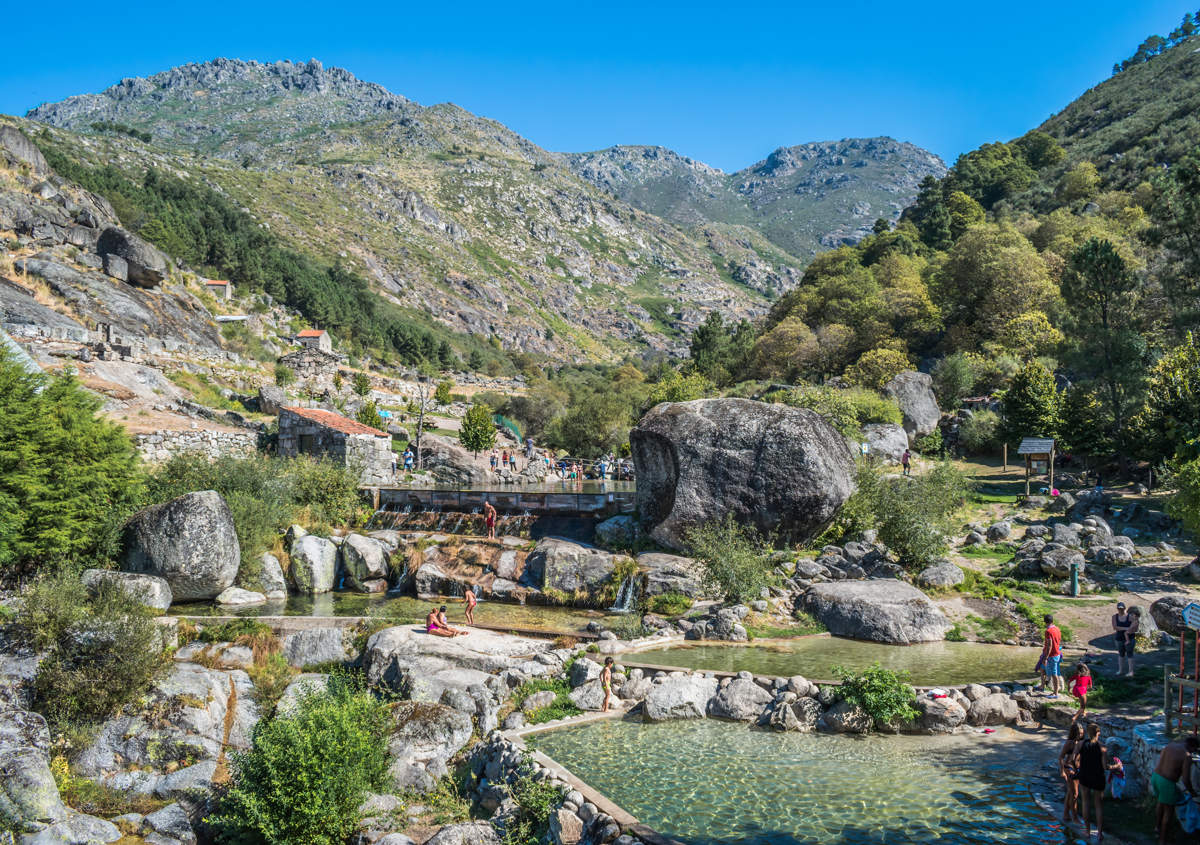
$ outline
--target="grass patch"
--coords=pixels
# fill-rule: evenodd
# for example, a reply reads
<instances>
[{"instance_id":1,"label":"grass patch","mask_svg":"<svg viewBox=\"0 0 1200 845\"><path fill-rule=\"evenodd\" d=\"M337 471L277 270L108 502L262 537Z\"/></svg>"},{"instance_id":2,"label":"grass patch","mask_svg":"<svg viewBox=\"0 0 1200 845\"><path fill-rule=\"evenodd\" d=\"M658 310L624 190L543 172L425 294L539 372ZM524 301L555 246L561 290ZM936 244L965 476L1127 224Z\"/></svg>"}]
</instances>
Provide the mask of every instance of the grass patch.
<instances>
[{"instance_id":1,"label":"grass patch","mask_svg":"<svg viewBox=\"0 0 1200 845\"><path fill-rule=\"evenodd\" d=\"M75 775L65 757L57 756L50 761L50 769L65 804L76 811L107 818L128 813L149 814L167 805L168 801L127 790L118 790Z\"/></svg>"},{"instance_id":2,"label":"grass patch","mask_svg":"<svg viewBox=\"0 0 1200 845\"><path fill-rule=\"evenodd\" d=\"M964 547L958 552L961 556L972 559L987 559L1002 563L1011 560L1014 555L1014 550L1007 545L980 545Z\"/></svg>"},{"instance_id":3,"label":"grass patch","mask_svg":"<svg viewBox=\"0 0 1200 845\"><path fill-rule=\"evenodd\" d=\"M665 616L679 616L691 608L693 600L687 596L676 592L669 592L650 597L647 601L646 608L649 612Z\"/></svg>"},{"instance_id":4,"label":"grass patch","mask_svg":"<svg viewBox=\"0 0 1200 845\"><path fill-rule=\"evenodd\" d=\"M985 618L972 614L967 617L965 621L970 626L975 637L982 640L994 640L1003 641L1014 638L1019 634L1019 625L1014 620L1004 617Z\"/></svg>"},{"instance_id":5,"label":"grass patch","mask_svg":"<svg viewBox=\"0 0 1200 845\"><path fill-rule=\"evenodd\" d=\"M564 679L533 679L521 685L513 694L513 699L519 705L531 694L547 690L555 692L556 698L554 702L525 714L527 724L537 724L578 715L583 711L569 700L570 684Z\"/></svg>"},{"instance_id":6,"label":"grass patch","mask_svg":"<svg viewBox=\"0 0 1200 845\"><path fill-rule=\"evenodd\" d=\"M758 623L753 616L749 617L742 623L750 639L777 639L792 638L825 632L827 628L812 616L804 611L797 611L794 615L794 624L783 626L773 625L766 622Z\"/></svg>"},{"instance_id":7,"label":"grass patch","mask_svg":"<svg viewBox=\"0 0 1200 845\"><path fill-rule=\"evenodd\" d=\"M1094 685L1088 696L1089 707L1110 706L1140 701L1153 697L1155 702L1161 705L1161 688L1162 680L1161 669L1142 667L1136 670L1133 678L1094 676Z\"/></svg>"},{"instance_id":8,"label":"grass patch","mask_svg":"<svg viewBox=\"0 0 1200 845\"><path fill-rule=\"evenodd\" d=\"M198 638L200 642L209 643L232 642L242 637L256 638L271 634L272 632L269 626L254 619L247 618L228 621L217 625L206 627L200 631Z\"/></svg>"},{"instance_id":9,"label":"grass patch","mask_svg":"<svg viewBox=\"0 0 1200 845\"><path fill-rule=\"evenodd\" d=\"M980 504L996 503L1013 504L1017 503L1019 497L1015 494L1008 494L996 493L980 490L971 495L970 500L975 503Z\"/></svg>"}]
</instances>

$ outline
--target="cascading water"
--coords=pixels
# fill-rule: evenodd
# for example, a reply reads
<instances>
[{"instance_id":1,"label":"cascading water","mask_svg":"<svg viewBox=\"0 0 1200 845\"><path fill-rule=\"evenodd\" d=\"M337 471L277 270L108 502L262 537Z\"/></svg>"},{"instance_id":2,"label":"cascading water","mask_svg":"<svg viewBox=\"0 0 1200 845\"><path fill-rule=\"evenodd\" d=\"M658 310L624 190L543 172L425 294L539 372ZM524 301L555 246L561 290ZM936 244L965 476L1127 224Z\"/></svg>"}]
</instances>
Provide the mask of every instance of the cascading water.
<instances>
[{"instance_id":1,"label":"cascading water","mask_svg":"<svg viewBox=\"0 0 1200 845\"><path fill-rule=\"evenodd\" d=\"M637 597L639 577L636 573L626 577L622 582L618 590L614 605L608 609L616 613L628 613L632 611Z\"/></svg>"}]
</instances>

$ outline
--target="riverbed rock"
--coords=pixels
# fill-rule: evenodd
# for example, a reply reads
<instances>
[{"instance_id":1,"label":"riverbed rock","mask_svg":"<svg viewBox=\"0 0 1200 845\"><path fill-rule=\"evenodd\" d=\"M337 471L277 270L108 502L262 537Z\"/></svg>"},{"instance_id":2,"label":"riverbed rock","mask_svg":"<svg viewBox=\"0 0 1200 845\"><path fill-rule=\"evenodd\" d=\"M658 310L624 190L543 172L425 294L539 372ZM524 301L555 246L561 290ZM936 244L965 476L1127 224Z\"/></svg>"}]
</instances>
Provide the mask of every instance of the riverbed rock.
<instances>
[{"instance_id":1,"label":"riverbed rock","mask_svg":"<svg viewBox=\"0 0 1200 845\"><path fill-rule=\"evenodd\" d=\"M908 450L909 444L908 436L903 426L892 423L876 423L865 425L862 429L864 441L868 444L869 454L873 458L893 464L897 464L901 462L904 452Z\"/></svg>"},{"instance_id":2,"label":"riverbed rock","mask_svg":"<svg viewBox=\"0 0 1200 845\"><path fill-rule=\"evenodd\" d=\"M346 576L347 586L360 592L370 592L366 585L368 581L386 579L389 571L389 556L386 546L379 540L359 534L349 534L340 548L342 563Z\"/></svg>"},{"instance_id":3,"label":"riverbed rock","mask_svg":"<svg viewBox=\"0 0 1200 845\"><path fill-rule=\"evenodd\" d=\"M717 692L717 681L713 678L708 678L698 675L682 675L668 678L660 684L653 685L646 696L643 705L643 714L646 721L657 722L680 719L705 718L709 701Z\"/></svg>"},{"instance_id":4,"label":"riverbed rock","mask_svg":"<svg viewBox=\"0 0 1200 845\"><path fill-rule=\"evenodd\" d=\"M822 715L821 724L825 730L835 733L866 733L870 731L873 725L872 717L860 706L843 700L837 702Z\"/></svg>"},{"instance_id":5,"label":"riverbed rock","mask_svg":"<svg viewBox=\"0 0 1200 845\"><path fill-rule=\"evenodd\" d=\"M268 600L274 600L285 599L287 595L287 583L279 560L275 555L265 551L260 557L260 566L259 585Z\"/></svg>"},{"instance_id":6,"label":"riverbed rock","mask_svg":"<svg viewBox=\"0 0 1200 845\"><path fill-rule=\"evenodd\" d=\"M984 726L1001 725L1015 722L1019 714L1019 706L1012 698L1003 693L992 693L972 702L968 711L967 716L969 723L974 726Z\"/></svg>"},{"instance_id":7,"label":"riverbed rock","mask_svg":"<svg viewBox=\"0 0 1200 845\"><path fill-rule=\"evenodd\" d=\"M802 596L803 609L815 616L834 635L878 642L901 644L940 641L951 626L943 614L924 593L911 585L899 581L888 580L843 581L814 584Z\"/></svg>"},{"instance_id":8,"label":"riverbed rock","mask_svg":"<svg viewBox=\"0 0 1200 845\"><path fill-rule=\"evenodd\" d=\"M1082 575L1086 570L1086 563L1083 554L1075 549L1064 547L1050 547L1055 544L1049 544L1040 554L1040 567L1043 573L1049 576L1059 578L1070 577L1072 564L1076 564L1078 573Z\"/></svg>"},{"instance_id":9,"label":"riverbed rock","mask_svg":"<svg viewBox=\"0 0 1200 845\"><path fill-rule=\"evenodd\" d=\"M81 581L93 596L100 587L101 583L114 583L129 596L140 603L157 610L164 611L170 607L173 597L170 585L166 579L154 575L99 569L89 569L82 572Z\"/></svg>"},{"instance_id":10,"label":"riverbed rock","mask_svg":"<svg viewBox=\"0 0 1200 845\"><path fill-rule=\"evenodd\" d=\"M218 492L210 490L186 494L163 504L150 507L136 513L125 525L122 538L121 568L126 572L143 573L161 577L168 582L175 602L213 599L235 581L240 560L240 548L229 507Z\"/></svg>"},{"instance_id":11,"label":"riverbed rock","mask_svg":"<svg viewBox=\"0 0 1200 845\"><path fill-rule=\"evenodd\" d=\"M555 590L570 594L578 590L595 591L611 579L616 565L617 556L596 547L556 537L546 537L539 541L526 559L522 582L542 590Z\"/></svg>"},{"instance_id":12,"label":"riverbed rock","mask_svg":"<svg viewBox=\"0 0 1200 845\"><path fill-rule=\"evenodd\" d=\"M915 722L915 727L924 732L933 733L952 733L967 720L967 711L956 701L950 697L936 699L920 696L915 703L915 707L919 714Z\"/></svg>"},{"instance_id":13,"label":"riverbed rock","mask_svg":"<svg viewBox=\"0 0 1200 845\"><path fill-rule=\"evenodd\" d=\"M141 238L119 227L111 226L101 232L96 249L100 256L116 255L123 259L127 266L127 277L129 282L140 287L151 288L158 286L168 274L169 268L166 256L160 251Z\"/></svg>"},{"instance_id":14,"label":"riverbed rock","mask_svg":"<svg viewBox=\"0 0 1200 845\"><path fill-rule=\"evenodd\" d=\"M569 677L569 682L572 687L580 686L590 681L598 679L603 669L600 664L586 657L580 657L571 666Z\"/></svg>"},{"instance_id":15,"label":"riverbed rock","mask_svg":"<svg viewBox=\"0 0 1200 845\"><path fill-rule=\"evenodd\" d=\"M67 818L43 829L37 833L24 836L18 841L23 845L97 845L119 841L123 837L120 831L113 823L82 813L73 813ZM167 840L172 845L176 840Z\"/></svg>"},{"instance_id":16,"label":"riverbed rock","mask_svg":"<svg viewBox=\"0 0 1200 845\"><path fill-rule=\"evenodd\" d=\"M638 555L636 560L639 572L643 574L643 582L644 596L654 596L669 592L682 594L691 598L701 597L702 591L702 570L699 564L692 558L656 552L648 552Z\"/></svg>"},{"instance_id":17,"label":"riverbed rock","mask_svg":"<svg viewBox=\"0 0 1200 845\"><path fill-rule=\"evenodd\" d=\"M0 747L0 812L15 824L17 832L33 832L66 819L69 811L61 800L57 785L49 768L46 751L26 745L3 743Z\"/></svg>"},{"instance_id":18,"label":"riverbed rock","mask_svg":"<svg viewBox=\"0 0 1200 845\"><path fill-rule=\"evenodd\" d=\"M455 824L443 828L431 838L426 841L425 845L501 845L501 839L493 826L487 822L471 822Z\"/></svg>"},{"instance_id":19,"label":"riverbed rock","mask_svg":"<svg viewBox=\"0 0 1200 845\"><path fill-rule=\"evenodd\" d=\"M557 694L552 690L542 690L528 695L522 702L520 706L523 712L528 713L541 709L554 703L557 698Z\"/></svg>"},{"instance_id":20,"label":"riverbed rock","mask_svg":"<svg viewBox=\"0 0 1200 845\"><path fill-rule=\"evenodd\" d=\"M669 548L685 549L685 533L693 527L722 519L728 514L767 533L774 533L781 543L796 544L809 541L827 526L853 490L854 461L845 441L824 418L810 410L743 399L708 399L677 403L661 403L645 415L629 435L637 477L638 512L652 539Z\"/></svg>"},{"instance_id":21,"label":"riverbed rock","mask_svg":"<svg viewBox=\"0 0 1200 845\"><path fill-rule=\"evenodd\" d=\"M928 588L948 589L963 583L965 576L962 569L948 560L941 560L923 569L917 576L916 580L921 587Z\"/></svg>"},{"instance_id":22,"label":"riverbed rock","mask_svg":"<svg viewBox=\"0 0 1200 845\"><path fill-rule=\"evenodd\" d=\"M172 803L145 816L144 825L154 832L184 845L193 845L196 841L196 836L187 813L179 803Z\"/></svg>"},{"instance_id":23,"label":"riverbed rock","mask_svg":"<svg viewBox=\"0 0 1200 845\"><path fill-rule=\"evenodd\" d=\"M767 724L776 730L794 732L810 732L816 729L822 715L822 708L818 701L811 697L794 696L778 701L769 714Z\"/></svg>"},{"instance_id":24,"label":"riverbed rock","mask_svg":"<svg viewBox=\"0 0 1200 845\"><path fill-rule=\"evenodd\" d=\"M600 522L595 527L595 540L598 545L606 548L623 550L632 548L636 537L636 524L632 516L626 515L618 515Z\"/></svg>"},{"instance_id":25,"label":"riverbed rock","mask_svg":"<svg viewBox=\"0 0 1200 845\"><path fill-rule=\"evenodd\" d=\"M756 721L773 699L773 695L751 680L740 678L735 678L717 692L709 703L709 716L736 721L751 722Z\"/></svg>"},{"instance_id":26,"label":"riverbed rock","mask_svg":"<svg viewBox=\"0 0 1200 845\"><path fill-rule=\"evenodd\" d=\"M282 652L289 665L301 669L322 664L344 663L354 658L347 641L346 629L330 626L302 630L285 636L282 641Z\"/></svg>"},{"instance_id":27,"label":"riverbed rock","mask_svg":"<svg viewBox=\"0 0 1200 845\"><path fill-rule=\"evenodd\" d=\"M912 371L907 371L898 374L883 386L882 392L897 402L903 418L903 426L911 445L917 439L933 432L937 427L941 415L932 387L932 379L929 374Z\"/></svg>"},{"instance_id":28,"label":"riverbed rock","mask_svg":"<svg viewBox=\"0 0 1200 845\"><path fill-rule=\"evenodd\" d=\"M327 539L314 535L305 535L297 539L292 545L290 550L291 562L290 573L294 590L300 594L314 595L329 592L333 589L338 549L334 544Z\"/></svg>"},{"instance_id":29,"label":"riverbed rock","mask_svg":"<svg viewBox=\"0 0 1200 845\"><path fill-rule=\"evenodd\" d=\"M585 711L598 711L602 709L605 696L605 692L600 680L593 680L571 690L568 697L576 706Z\"/></svg>"},{"instance_id":30,"label":"riverbed rock","mask_svg":"<svg viewBox=\"0 0 1200 845\"><path fill-rule=\"evenodd\" d=\"M392 707L392 728L388 741L388 752L391 759L389 771L399 787L425 792L435 787L437 779L448 773L447 763L470 739L472 732L471 717L457 709L437 703L402 701Z\"/></svg>"},{"instance_id":31,"label":"riverbed rock","mask_svg":"<svg viewBox=\"0 0 1200 845\"><path fill-rule=\"evenodd\" d=\"M267 599L264 593L247 590L235 586L231 586L222 591L214 600L216 604L227 606L247 606L266 603Z\"/></svg>"}]
</instances>

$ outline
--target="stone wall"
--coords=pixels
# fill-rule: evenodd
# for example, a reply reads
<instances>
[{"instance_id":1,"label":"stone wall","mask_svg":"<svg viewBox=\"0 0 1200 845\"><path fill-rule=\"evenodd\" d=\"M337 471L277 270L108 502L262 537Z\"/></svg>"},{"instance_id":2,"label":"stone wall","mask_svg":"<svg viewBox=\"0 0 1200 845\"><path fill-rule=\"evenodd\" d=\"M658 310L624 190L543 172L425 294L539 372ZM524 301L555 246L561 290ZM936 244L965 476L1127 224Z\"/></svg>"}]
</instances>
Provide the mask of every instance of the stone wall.
<instances>
[{"instance_id":1,"label":"stone wall","mask_svg":"<svg viewBox=\"0 0 1200 845\"><path fill-rule=\"evenodd\" d=\"M369 434L349 434L283 408L279 415L277 452L282 457L293 457L306 454L316 457L325 457L359 470L361 483L365 485L387 485L394 482L394 457L390 437L381 437Z\"/></svg>"},{"instance_id":2,"label":"stone wall","mask_svg":"<svg viewBox=\"0 0 1200 845\"><path fill-rule=\"evenodd\" d=\"M258 445L258 435L253 432L234 432L196 429L179 431L166 431L134 435L135 444L142 458L149 462L164 462L178 454L200 452L211 459L225 455L240 455L254 452Z\"/></svg>"},{"instance_id":3,"label":"stone wall","mask_svg":"<svg viewBox=\"0 0 1200 845\"><path fill-rule=\"evenodd\" d=\"M312 390L332 390L334 377L343 358L336 354L310 348L301 348L278 359L278 363L291 369L295 374L298 384Z\"/></svg>"}]
</instances>

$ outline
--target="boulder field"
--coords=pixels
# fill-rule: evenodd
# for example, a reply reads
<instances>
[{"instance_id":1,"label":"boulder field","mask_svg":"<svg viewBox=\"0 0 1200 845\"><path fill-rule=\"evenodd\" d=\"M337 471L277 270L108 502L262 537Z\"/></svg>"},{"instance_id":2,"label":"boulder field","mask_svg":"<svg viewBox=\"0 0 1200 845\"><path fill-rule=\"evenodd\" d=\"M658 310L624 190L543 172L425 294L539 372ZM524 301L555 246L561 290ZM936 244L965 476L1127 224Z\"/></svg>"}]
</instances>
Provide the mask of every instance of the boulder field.
<instances>
[{"instance_id":1,"label":"boulder field","mask_svg":"<svg viewBox=\"0 0 1200 845\"><path fill-rule=\"evenodd\" d=\"M854 461L846 442L822 416L810 410L740 399L709 399L659 405L648 412L631 432L630 441L637 478L637 508L650 538L671 549L685 549L687 530L732 515L741 523L751 525L785 543L800 544L810 540L826 527L853 491Z\"/></svg>"}]
</instances>

